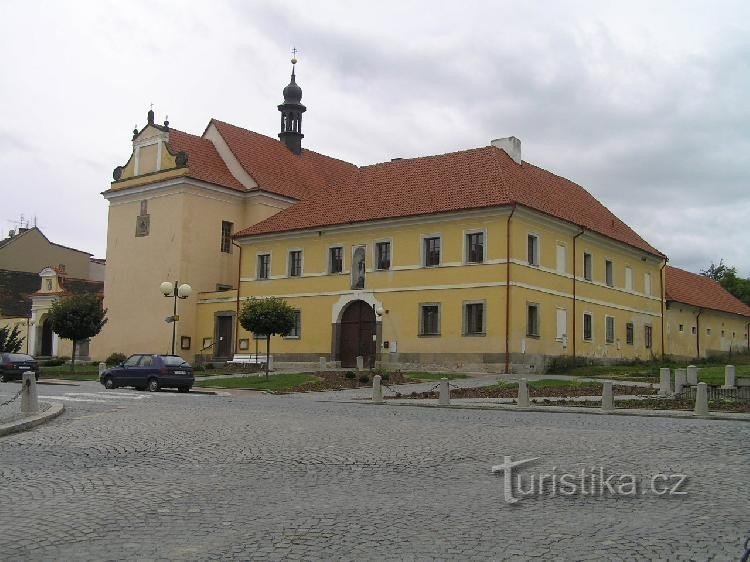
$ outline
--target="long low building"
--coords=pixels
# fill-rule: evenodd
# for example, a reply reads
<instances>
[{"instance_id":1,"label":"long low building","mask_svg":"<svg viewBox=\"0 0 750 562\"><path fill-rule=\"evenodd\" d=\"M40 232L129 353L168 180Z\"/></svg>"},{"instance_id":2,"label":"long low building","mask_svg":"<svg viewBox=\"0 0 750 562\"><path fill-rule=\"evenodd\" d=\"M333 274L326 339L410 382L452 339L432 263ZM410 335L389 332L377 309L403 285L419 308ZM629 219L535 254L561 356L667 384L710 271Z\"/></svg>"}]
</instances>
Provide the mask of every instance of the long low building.
<instances>
[{"instance_id":1,"label":"long low building","mask_svg":"<svg viewBox=\"0 0 750 562\"><path fill-rule=\"evenodd\" d=\"M521 159L521 141L514 137L493 140L486 146L440 155L401 159L359 167L302 147L302 93L293 70L291 83L284 89L279 140L213 118L199 137L157 123L151 110L145 128L133 132L131 156L113 171L114 180L103 196L110 202L105 297L110 322L92 343L93 355L169 350L174 328L178 353L191 360L198 356L220 361L255 350L254 336L238 326L238 310L249 297L283 296L297 313L293 333L272 340L276 360L315 364L321 356L340 366L354 366L359 355L368 365L442 367L499 371L541 371L558 358L584 357L604 361L657 358L672 352L671 303L667 297L667 258L581 186ZM194 295L178 303L178 325L172 325L174 299L164 299L158 287L165 281L191 284ZM747 347L747 334L735 322L731 349Z\"/></svg>"}]
</instances>

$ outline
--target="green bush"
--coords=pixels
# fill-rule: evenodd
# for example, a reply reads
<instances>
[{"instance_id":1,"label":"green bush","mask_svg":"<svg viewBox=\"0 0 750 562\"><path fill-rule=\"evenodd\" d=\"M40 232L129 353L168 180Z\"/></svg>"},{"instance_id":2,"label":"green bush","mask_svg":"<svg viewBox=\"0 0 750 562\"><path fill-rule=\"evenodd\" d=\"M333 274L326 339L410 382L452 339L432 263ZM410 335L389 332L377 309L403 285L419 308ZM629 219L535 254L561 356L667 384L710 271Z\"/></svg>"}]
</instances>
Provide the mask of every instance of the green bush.
<instances>
[{"instance_id":1,"label":"green bush","mask_svg":"<svg viewBox=\"0 0 750 562\"><path fill-rule=\"evenodd\" d=\"M112 367L118 365L127 359L127 358L124 354L115 352L106 358L105 363L107 367Z\"/></svg>"},{"instance_id":2,"label":"green bush","mask_svg":"<svg viewBox=\"0 0 750 562\"><path fill-rule=\"evenodd\" d=\"M54 358L56 359L51 359L43 361L42 360L39 364L42 366L49 367L56 367L64 365L66 363L66 359L64 358Z\"/></svg>"},{"instance_id":3,"label":"green bush","mask_svg":"<svg viewBox=\"0 0 750 562\"><path fill-rule=\"evenodd\" d=\"M215 369L215 365L212 363L207 363L205 366L206 369L211 370Z\"/></svg>"},{"instance_id":4,"label":"green bush","mask_svg":"<svg viewBox=\"0 0 750 562\"><path fill-rule=\"evenodd\" d=\"M364 374L359 377L360 384L361 383L365 384L369 382L369 376L365 374Z\"/></svg>"},{"instance_id":5,"label":"green bush","mask_svg":"<svg viewBox=\"0 0 750 562\"><path fill-rule=\"evenodd\" d=\"M593 363L590 359L578 356L577 357L567 356L559 356L552 359L546 369L546 373L551 373L562 374L575 368L586 366Z\"/></svg>"},{"instance_id":6,"label":"green bush","mask_svg":"<svg viewBox=\"0 0 750 562\"><path fill-rule=\"evenodd\" d=\"M345 378L351 380L355 379L356 376L354 372L350 371L349 371L344 374Z\"/></svg>"}]
</instances>

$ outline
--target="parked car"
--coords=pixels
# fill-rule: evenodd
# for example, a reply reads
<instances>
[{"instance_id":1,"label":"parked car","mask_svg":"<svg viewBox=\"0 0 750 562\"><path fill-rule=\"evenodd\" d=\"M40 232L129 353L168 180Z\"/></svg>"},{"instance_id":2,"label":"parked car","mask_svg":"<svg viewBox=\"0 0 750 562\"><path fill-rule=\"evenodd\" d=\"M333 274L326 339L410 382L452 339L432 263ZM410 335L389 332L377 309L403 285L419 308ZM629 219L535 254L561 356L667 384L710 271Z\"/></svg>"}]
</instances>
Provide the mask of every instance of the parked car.
<instances>
[{"instance_id":1,"label":"parked car","mask_svg":"<svg viewBox=\"0 0 750 562\"><path fill-rule=\"evenodd\" d=\"M21 380L24 372L29 371L34 371L36 380L39 380L39 369L38 362L31 356L26 354L10 353L0 353L0 377L4 383L13 380Z\"/></svg>"},{"instance_id":2,"label":"parked car","mask_svg":"<svg viewBox=\"0 0 750 562\"><path fill-rule=\"evenodd\" d=\"M139 390L147 390L155 392L162 388L177 388L179 392L188 392L194 383L194 378L192 366L179 356L148 354L133 354L117 366L107 369L101 373L99 380L107 389L129 386L134 387Z\"/></svg>"}]
</instances>

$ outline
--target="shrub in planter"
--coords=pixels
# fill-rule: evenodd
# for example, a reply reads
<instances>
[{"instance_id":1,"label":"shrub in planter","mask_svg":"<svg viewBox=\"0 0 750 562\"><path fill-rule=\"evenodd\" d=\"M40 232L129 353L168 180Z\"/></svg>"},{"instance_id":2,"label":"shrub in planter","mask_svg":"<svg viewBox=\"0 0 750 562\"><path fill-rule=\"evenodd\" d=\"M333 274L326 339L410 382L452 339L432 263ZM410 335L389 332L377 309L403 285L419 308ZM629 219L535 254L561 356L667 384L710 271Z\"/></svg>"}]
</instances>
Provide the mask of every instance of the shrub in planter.
<instances>
[{"instance_id":1,"label":"shrub in planter","mask_svg":"<svg viewBox=\"0 0 750 562\"><path fill-rule=\"evenodd\" d=\"M345 378L351 380L355 379L356 376L354 372L350 371L349 371L344 374Z\"/></svg>"},{"instance_id":2,"label":"shrub in planter","mask_svg":"<svg viewBox=\"0 0 750 562\"><path fill-rule=\"evenodd\" d=\"M207 363L205 366L205 368L209 370L213 370L215 367L213 363Z\"/></svg>"},{"instance_id":3,"label":"shrub in planter","mask_svg":"<svg viewBox=\"0 0 750 562\"><path fill-rule=\"evenodd\" d=\"M107 367L112 367L118 365L128 358L122 353L115 352L106 358L105 363Z\"/></svg>"},{"instance_id":4,"label":"shrub in planter","mask_svg":"<svg viewBox=\"0 0 750 562\"><path fill-rule=\"evenodd\" d=\"M361 375L359 378L360 383L361 383L365 384L369 382L369 378L368 375Z\"/></svg>"},{"instance_id":5,"label":"shrub in planter","mask_svg":"<svg viewBox=\"0 0 750 562\"><path fill-rule=\"evenodd\" d=\"M49 367L56 367L64 365L66 363L66 359L64 358L58 358L54 359L51 359L40 362L41 367L42 366Z\"/></svg>"}]
</instances>

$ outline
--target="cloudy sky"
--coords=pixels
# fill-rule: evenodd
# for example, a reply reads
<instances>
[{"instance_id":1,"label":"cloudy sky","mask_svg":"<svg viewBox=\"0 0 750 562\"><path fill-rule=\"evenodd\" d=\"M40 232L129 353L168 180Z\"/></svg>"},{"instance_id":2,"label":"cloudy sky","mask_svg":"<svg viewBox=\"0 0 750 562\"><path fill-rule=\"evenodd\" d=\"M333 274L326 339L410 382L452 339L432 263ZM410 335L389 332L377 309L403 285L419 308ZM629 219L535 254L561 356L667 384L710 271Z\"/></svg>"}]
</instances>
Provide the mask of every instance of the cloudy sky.
<instances>
[{"instance_id":1,"label":"cloudy sky","mask_svg":"<svg viewBox=\"0 0 750 562\"><path fill-rule=\"evenodd\" d=\"M492 138L514 135L522 139L524 159L580 183L679 266L696 271L722 258L750 276L750 99L750 2L613 2L588 1L505 2L377 2L125 1L60 2L25 0L0 0L0 220L4 236L20 217L33 218L51 240L105 256L108 206L99 193L108 188L113 168L129 159L132 128L144 126L150 102L160 122L167 114L173 127L200 134L212 116L274 137L278 131L277 105L290 74L289 51L294 44L300 51L297 75L307 107L304 146L359 164L486 146Z\"/></svg>"}]
</instances>

